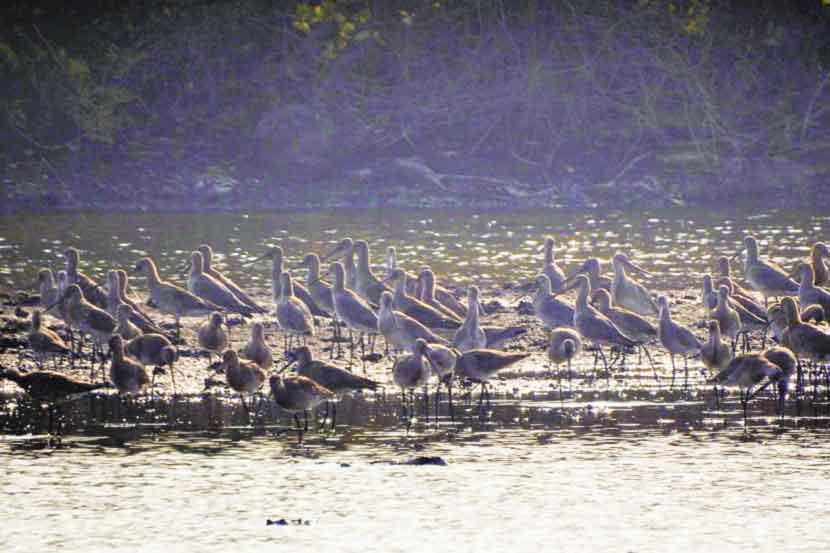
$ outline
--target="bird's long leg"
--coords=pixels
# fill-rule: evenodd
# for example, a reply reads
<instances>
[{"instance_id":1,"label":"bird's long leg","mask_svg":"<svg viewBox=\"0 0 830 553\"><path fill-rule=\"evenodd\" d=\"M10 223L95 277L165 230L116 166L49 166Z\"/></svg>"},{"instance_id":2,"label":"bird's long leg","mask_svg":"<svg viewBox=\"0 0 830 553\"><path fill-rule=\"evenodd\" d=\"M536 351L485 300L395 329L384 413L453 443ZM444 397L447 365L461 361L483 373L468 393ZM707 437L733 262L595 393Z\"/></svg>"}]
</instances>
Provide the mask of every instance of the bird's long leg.
<instances>
[{"instance_id":1,"label":"bird's long leg","mask_svg":"<svg viewBox=\"0 0 830 553\"><path fill-rule=\"evenodd\" d=\"M603 362L605 369L606 382L608 387L610 387L610 368L601 346L599 346L598 351L599 355Z\"/></svg>"},{"instance_id":2,"label":"bird's long leg","mask_svg":"<svg viewBox=\"0 0 830 553\"><path fill-rule=\"evenodd\" d=\"M660 379L656 369L655 365L648 349L643 343L639 347L641 351L645 353L648 360L652 369L655 381L659 383Z\"/></svg>"},{"instance_id":3,"label":"bird's long leg","mask_svg":"<svg viewBox=\"0 0 830 553\"><path fill-rule=\"evenodd\" d=\"M452 379L450 378L447 383L448 399L448 406L450 414L451 420L454 423L454 408L452 396Z\"/></svg>"},{"instance_id":4,"label":"bird's long leg","mask_svg":"<svg viewBox=\"0 0 830 553\"><path fill-rule=\"evenodd\" d=\"M571 361L570 356L567 361L568 373L567 375L569 387L569 393L573 392L572 391L572 374Z\"/></svg>"},{"instance_id":5,"label":"bird's long leg","mask_svg":"<svg viewBox=\"0 0 830 553\"><path fill-rule=\"evenodd\" d=\"M673 389L675 383L676 369L675 365L674 354L670 352L670 356L672 368L672 378L670 386L670 389Z\"/></svg>"},{"instance_id":6,"label":"bird's long leg","mask_svg":"<svg viewBox=\"0 0 830 553\"><path fill-rule=\"evenodd\" d=\"M250 424L250 412L248 407L245 401L244 396L241 392L240 395L240 400L247 419Z\"/></svg>"},{"instance_id":7,"label":"bird's long leg","mask_svg":"<svg viewBox=\"0 0 830 553\"><path fill-rule=\"evenodd\" d=\"M684 352L683 356L684 362L684 390L688 390L688 379L689 375L688 368L688 358L686 354Z\"/></svg>"},{"instance_id":8,"label":"bird's long leg","mask_svg":"<svg viewBox=\"0 0 830 553\"><path fill-rule=\"evenodd\" d=\"M332 431L335 431L336 427L337 406L337 402L333 402L332 405L332 414L331 418L330 427Z\"/></svg>"},{"instance_id":9,"label":"bird's long leg","mask_svg":"<svg viewBox=\"0 0 830 553\"><path fill-rule=\"evenodd\" d=\"M307 432L308 432L308 410L304 410L303 412L304 416L304 431Z\"/></svg>"},{"instance_id":10,"label":"bird's long leg","mask_svg":"<svg viewBox=\"0 0 830 553\"><path fill-rule=\"evenodd\" d=\"M296 411L293 415L293 417L295 424L296 430L297 432L298 444L301 444L303 440L303 431L297 414Z\"/></svg>"},{"instance_id":11,"label":"bird's long leg","mask_svg":"<svg viewBox=\"0 0 830 553\"><path fill-rule=\"evenodd\" d=\"M741 397L741 401L743 409L744 421L744 432L746 433L748 429L748 413L749 393L748 389L745 393L743 389L740 391Z\"/></svg>"}]
</instances>

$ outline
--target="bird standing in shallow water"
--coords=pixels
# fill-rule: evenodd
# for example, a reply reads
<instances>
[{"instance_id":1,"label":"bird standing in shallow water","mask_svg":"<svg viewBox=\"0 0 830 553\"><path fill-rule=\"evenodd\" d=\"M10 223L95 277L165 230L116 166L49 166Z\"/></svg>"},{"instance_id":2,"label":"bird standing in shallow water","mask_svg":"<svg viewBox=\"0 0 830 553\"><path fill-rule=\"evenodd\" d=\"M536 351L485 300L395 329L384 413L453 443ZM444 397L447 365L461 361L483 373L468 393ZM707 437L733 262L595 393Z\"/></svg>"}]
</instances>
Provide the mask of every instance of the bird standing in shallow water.
<instances>
[{"instance_id":1,"label":"bird standing in shallow water","mask_svg":"<svg viewBox=\"0 0 830 553\"><path fill-rule=\"evenodd\" d=\"M216 269L213 263L214 257L214 253L210 245L202 244L196 249L202 255L203 261L203 272L216 280L234 294L238 300L248 306L256 313L262 314L267 313L267 309L260 306L238 285L231 279Z\"/></svg>"},{"instance_id":2,"label":"bird standing in shallow water","mask_svg":"<svg viewBox=\"0 0 830 553\"><path fill-rule=\"evenodd\" d=\"M284 376L278 374L270 377L269 382L271 393L276 403L282 408L292 414L298 432L298 441L302 441L303 432L308 432L308 411L313 409L323 401L332 400L336 397L334 392L303 376ZM303 412L305 427L301 427L298 416L298 412Z\"/></svg>"},{"instance_id":3,"label":"bird standing in shallow water","mask_svg":"<svg viewBox=\"0 0 830 553\"><path fill-rule=\"evenodd\" d=\"M376 390L381 385L370 379L356 375L347 370L314 359L310 349L306 346L302 346L286 353L286 364L283 369L284 370L293 365L296 374L310 379L339 396L351 392L367 390ZM336 427L336 404L329 402L331 406L331 428Z\"/></svg>"},{"instance_id":4,"label":"bird standing in shallow water","mask_svg":"<svg viewBox=\"0 0 830 553\"><path fill-rule=\"evenodd\" d=\"M75 248L70 247L63 253L66 260L66 271L68 279L68 283L78 285L87 300L98 308L106 309L107 305L107 300L106 295L101 287L91 278L79 270L80 256L79 251Z\"/></svg>"},{"instance_id":5,"label":"bird standing in shallow water","mask_svg":"<svg viewBox=\"0 0 830 553\"><path fill-rule=\"evenodd\" d=\"M247 415L251 412L245 402L244 398L244 394L255 395L262 386L266 378L266 374L259 365L251 361L243 360L239 359L237 352L233 350L226 350L223 354L222 364L220 369L225 375L228 386L240 394L240 400Z\"/></svg>"},{"instance_id":6,"label":"bird standing in shallow water","mask_svg":"<svg viewBox=\"0 0 830 553\"><path fill-rule=\"evenodd\" d=\"M403 401L404 413L408 422L412 418L414 407L414 392L416 388L426 386L431 374L429 362L425 356L427 343L424 339L419 338L414 341L411 354L400 357L395 361L392 370L394 383L400 388ZM408 402L406 394L408 390L409 396ZM428 413L428 404L424 409Z\"/></svg>"},{"instance_id":7,"label":"bird standing in shallow water","mask_svg":"<svg viewBox=\"0 0 830 553\"><path fill-rule=\"evenodd\" d=\"M770 383L779 381L784 375L781 368L762 354L748 354L735 357L726 368L713 377L710 381L726 387L737 387L740 391L740 399L743 409L744 427L746 431L748 416L748 404L757 394L759 390L757 386L767 378Z\"/></svg>"},{"instance_id":8,"label":"bird standing in shallow water","mask_svg":"<svg viewBox=\"0 0 830 553\"><path fill-rule=\"evenodd\" d=\"M38 402L44 402L48 404L49 425L49 433L53 433L54 411L57 404L72 396L88 393L109 386L107 383L97 383L87 382L53 371L40 371L23 372L10 368L6 368L0 365L0 379L5 379L15 382L29 397Z\"/></svg>"},{"instance_id":9,"label":"bird standing in shallow water","mask_svg":"<svg viewBox=\"0 0 830 553\"><path fill-rule=\"evenodd\" d=\"M623 253L616 253L611 261L614 271L614 278L612 282L611 293L614 304L643 316L660 315L658 306L647 289L641 284L628 276L626 269L630 270L645 276L651 276L648 272L633 263Z\"/></svg>"},{"instance_id":10,"label":"bird standing in shallow water","mask_svg":"<svg viewBox=\"0 0 830 553\"><path fill-rule=\"evenodd\" d=\"M673 321L671 317L667 296L659 296L658 301L660 308L660 315L658 327L659 339L664 348L669 352L672 366L672 380L671 384L673 388L676 372L676 368L674 359L675 355L682 355L684 362L684 388L688 388L688 355L699 352L703 344L697 338L690 329Z\"/></svg>"},{"instance_id":11,"label":"bird standing in shallow water","mask_svg":"<svg viewBox=\"0 0 830 553\"><path fill-rule=\"evenodd\" d=\"M418 338L430 343L448 344L447 340L439 336L419 322L403 313L393 310L393 301L391 293L385 291L380 298L380 307L378 313L378 324L377 328L391 347L400 350L414 353Z\"/></svg>"},{"instance_id":12,"label":"bird standing in shallow water","mask_svg":"<svg viewBox=\"0 0 830 553\"><path fill-rule=\"evenodd\" d=\"M552 289L555 291L559 290L566 280L566 276L563 270L556 264L554 253L554 241L552 237L547 237L545 240L545 257L542 271L550 280Z\"/></svg>"},{"instance_id":13,"label":"bird standing in shallow water","mask_svg":"<svg viewBox=\"0 0 830 553\"><path fill-rule=\"evenodd\" d=\"M752 287L764 296L765 307L768 307L768 297L793 296L798 294L798 283L789 278L786 272L777 265L759 258L758 246L757 241L753 236L747 236L744 240L744 248L732 257L739 257L742 252L746 250L746 258L744 262L744 272L747 280Z\"/></svg>"},{"instance_id":14,"label":"bird standing in shallow water","mask_svg":"<svg viewBox=\"0 0 830 553\"><path fill-rule=\"evenodd\" d=\"M597 346L597 356L602 359L606 374L606 380L610 381L610 372L611 368L602 350L603 346L627 348L638 347L640 343L627 336L609 319L588 303L588 298L591 292L589 278L584 275L576 275L572 281L563 287L562 292L577 287L578 293L572 323L583 339L591 342ZM596 369L596 356L594 365Z\"/></svg>"},{"instance_id":15,"label":"bird standing in shallow water","mask_svg":"<svg viewBox=\"0 0 830 553\"><path fill-rule=\"evenodd\" d=\"M333 302L337 320L347 327L350 333L350 349L353 357L355 347L352 332L358 332L362 353L365 353L364 334L374 337L379 332L378 323L378 317L369 305L357 293L345 287L345 271L342 263L336 262L331 265L330 272L334 277L332 292ZM339 348L340 342L337 342Z\"/></svg>"},{"instance_id":16,"label":"bird standing in shallow water","mask_svg":"<svg viewBox=\"0 0 830 553\"><path fill-rule=\"evenodd\" d=\"M536 281L536 292L533 299L534 313L546 329L551 329L563 326L569 326L573 325L574 315L574 308L558 298L552 293L550 280L546 275L542 274L537 276Z\"/></svg>"},{"instance_id":17,"label":"bird standing in shallow water","mask_svg":"<svg viewBox=\"0 0 830 553\"><path fill-rule=\"evenodd\" d=\"M572 328L566 327L561 327L552 330L551 334L547 354L549 361L558 366L564 363L567 363L567 374L570 390L572 382L572 373L571 364L573 359L582 352L582 340L580 334ZM561 370L558 374L560 394L562 390Z\"/></svg>"},{"instance_id":18,"label":"bird standing in shallow water","mask_svg":"<svg viewBox=\"0 0 830 553\"><path fill-rule=\"evenodd\" d=\"M193 294L220 307L227 312L240 314L244 317L249 318L253 316L254 310L242 302L226 287L217 280L204 272L204 261L201 253L194 251L191 255L191 261L190 270L187 281L187 288Z\"/></svg>"},{"instance_id":19,"label":"bird standing in shallow water","mask_svg":"<svg viewBox=\"0 0 830 553\"><path fill-rule=\"evenodd\" d=\"M479 324L479 313L478 309L479 299L479 291L478 287L473 285L468 290L468 304L467 315L462 325L456 332L452 341L452 346L463 352L467 350L485 348L487 345L487 337L484 331Z\"/></svg>"},{"instance_id":20,"label":"bird standing in shallow water","mask_svg":"<svg viewBox=\"0 0 830 553\"><path fill-rule=\"evenodd\" d=\"M281 276L281 294L276 308L277 320L284 334L284 349L288 350L292 346L293 338L302 338L304 346L308 337L315 335L314 320L312 314L306 304L294 296L293 281L289 273L285 272Z\"/></svg>"},{"instance_id":21,"label":"bird standing in shallow water","mask_svg":"<svg viewBox=\"0 0 830 553\"><path fill-rule=\"evenodd\" d=\"M150 293L150 297L157 309L175 316L177 343L180 339L181 329L181 317L203 316L215 311L222 311L221 307L209 301L203 299L180 287L161 279L154 263L150 258L142 258L132 271L137 274L142 274L147 277L147 282Z\"/></svg>"}]
</instances>

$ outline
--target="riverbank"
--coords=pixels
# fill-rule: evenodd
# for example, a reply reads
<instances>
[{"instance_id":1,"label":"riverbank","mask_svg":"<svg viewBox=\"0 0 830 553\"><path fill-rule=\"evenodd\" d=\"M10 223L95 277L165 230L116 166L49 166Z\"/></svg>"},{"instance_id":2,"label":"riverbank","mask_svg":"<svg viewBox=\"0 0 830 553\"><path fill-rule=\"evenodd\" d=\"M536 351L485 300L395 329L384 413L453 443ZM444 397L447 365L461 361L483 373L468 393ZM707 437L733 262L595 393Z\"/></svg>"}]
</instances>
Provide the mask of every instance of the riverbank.
<instances>
[{"instance_id":1,"label":"riverbank","mask_svg":"<svg viewBox=\"0 0 830 553\"><path fill-rule=\"evenodd\" d=\"M829 47L830 12L826 7L774 2L748 9L744 3L691 2L686 9L660 2L622 3L603 1L568 7L532 1L489 5L468 1L414 5L410 2L268 2L237 0L225 3L193 2L174 6L115 2L96 11L86 3L26 5L0 12L17 30L0 36L0 78L15 84L1 91L0 209L4 212L68 210L221 210L402 207L460 207L480 209L705 206L749 204L810 207L822 201L830 174Z\"/></svg>"},{"instance_id":2,"label":"riverbank","mask_svg":"<svg viewBox=\"0 0 830 553\"><path fill-rule=\"evenodd\" d=\"M152 182L129 168L111 167L104 182L99 177L81 176L71 186L50 175L40 175L41 182L32 183L33 176L22 168L5 172L0 213L96 211L150 212L391 208L538 209L606 209L686 207L720 208L727 206L798 208L827 204L825 183L830 182L830 163L810 163L794 159L765 160L746 165L740 173L703 177L698 183L659 160L642 160L610 181L593 182L576 169L562 174L555 183L544 183L541 179L522 176L522 167L497 159L407 156L349 163L323 178L280 176L238 177L231 175L181 173L154 176Z\"/></svg>"}]
</instances>

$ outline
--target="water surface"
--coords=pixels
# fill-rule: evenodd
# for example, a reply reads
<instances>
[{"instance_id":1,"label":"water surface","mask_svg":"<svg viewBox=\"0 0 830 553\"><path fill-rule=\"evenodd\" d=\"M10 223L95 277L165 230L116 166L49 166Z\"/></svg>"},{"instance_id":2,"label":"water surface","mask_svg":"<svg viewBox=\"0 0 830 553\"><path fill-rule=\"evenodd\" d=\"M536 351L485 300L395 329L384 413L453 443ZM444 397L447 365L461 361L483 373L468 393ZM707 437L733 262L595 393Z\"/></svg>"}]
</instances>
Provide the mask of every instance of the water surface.
<instances>
[{"instance_id":1,"label":"water surface","mask_svg":"<svg viewBox=\"0 0 830 553\"><path fill-rule=\"evenodd\" d=\"M429 548L443 551L502 550L679 551L815 551L825 546L830 483L827 392L818 384L811 396L790 403L785 418L777 418L771 397L753 404L750 432L744 432L734 395L718 406L699 378L683 393L627 373L612 380L580 382L567 394L545 377L520 371L496 383L497 401L483 412L459 397L456 421L449 419L444 401L438 423L422 415L407 429L395 394L345 400L341 405L337 433L310 432L299 445L288 417L268 403L252 427L236 402L219 393L172 404L153 397L128 406L109 396L80 399L60 408L64 438L58 444L45 438L49 417L38 404L0 396L0 497L0 543L3 551L262 551L409 551ZM525 281L538 271L544 235L556 236L559 261L572 268L589 254L606 259L621 249L654 274L649 286L690 294L718 255L733 255L746 232L759 236L764 253L788 267L806 255L813 240L826 239L830 218L821 214L679 210L638 213L389 211L223 214L98 214L0 217L0 279L19 287L31 287L39 267L60 268L65 246L81 247L86 271L99 276L112 265L131 267L140 256L154 256L166 276L178 271L197 244L211 242L230 274L248 285L268 285L269 267L240 268L270 244L282 244L293 261L308 251L324 252L345 235L371 240L378 264L387 245L396 245L402 266L413 269L427 260L439 274L457 283ZM448 466L396 465L420 455L442 456ZM308 521L308 525L266 526L267 518Z\"/></svg>"}]
</instances>

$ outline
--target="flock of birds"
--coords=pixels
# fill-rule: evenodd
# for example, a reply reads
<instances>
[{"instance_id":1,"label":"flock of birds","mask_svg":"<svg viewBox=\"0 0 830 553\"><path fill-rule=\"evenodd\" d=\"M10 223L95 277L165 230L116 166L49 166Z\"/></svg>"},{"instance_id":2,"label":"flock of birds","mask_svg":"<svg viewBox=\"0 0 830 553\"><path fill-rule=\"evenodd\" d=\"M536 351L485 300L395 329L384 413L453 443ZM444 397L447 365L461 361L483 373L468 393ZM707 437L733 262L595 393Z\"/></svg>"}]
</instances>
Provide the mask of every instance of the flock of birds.
<instances>
[{"instance_id":1,"label":"flock of birds","mask_svg":"<svg viewBox=\"0 0 830 553\"><path fill-rule=\"evenodd\" d=\"M175 371L183 317L206 318L197 331L199 348L221 360L217 366L248 412L245 396L255 398L267 380L274 402L292 414L299 433L308 429L308 412L324 401L334 409L330 424L335 425L337 396L359 390L375 390L383 384L351 372L351 360L360 346L362 360L380 358L374 352L377 335L384 337L387 349L396 351L391 380L401 389L405 407L412 402L415 390L426 386L433 376L447 389L452 410L452 382L459 379L481 385L480 401L489 396L486 382L531 353L502 351L506 343L528 331L520 326L499 327L480 324L487 313L476 285L467 289L466 305L439 283L427 265L416 276L398 267L394 246L388 249L383 278L373 273L368 242L346 238L323 257L309 252L297 266L286 267L282 248L276 246L248 264L270 259L275 310L264 307L214 266L211 246L201 245L190 257L185 288L163 279L151 258L140 259L130 273L145 276L149 295L144 305L133 298L125 270L109 270L104 287L79 270L80 253L72 247L65 251L66 266L55 277L49 268L39 272L40 309L33 311L28 343L40 368L28 371L0 367L0 377L14 381L35 399L53 404L73 395L112 385L122 395L136 395L152 384L156 374L169 372L175 394ZM673 320L667 296L656 296L629 274L650 275L620 252L612 258L613 277L603 276L599 259L589 259L569 276L556 264L553 238L546 238L544 264L534 283L533 312L547 332L547 358L555 365L571 380L571 362L590 344L594 352L594 372L601 359L606 375L632 351L640 350L652 362L647 346L658 343L670 354L674 386L677 356L684 358L684 386L688 385L688 358L699 355L713 384L739 388L745 418L748 402L769 385L776 385L782 411L793 375L801 382L802 362L819 363L830 355L830 331L820 324L830 316L828 249L823 243L813 245L811 258L790 273L759 256L757 240L749 235L733 260L745 252L743 270L751 292L732 279L729 258L719 258L716 277L703 276L702 308L709 339L701 342L691 329ZM231 349L227 316L232 313L246 318L273 313L283 335L285 364L277 370L262 322L252 323L250 341L239 351ZM307 342L323 317L332 320L331 356L342 356L343 328L349 332L350 362L346 369L314 358ZM91 380L81 380L58 370L57 358L68 357L74 366L84 335L92 339ZM153 320L145 306L175 317L175 336ZM44 324L44 314L65 322L69 342ZM761 350L750 354L749 333L762 333ZM108 382L93 382L96 360L102 373L109 362ZM291 271L306 269L305 285L291 277ZM577 290L575 304L563 297L568 290ZM43 364L52 357L56 370L44 370ZM766 349L768 333L778 344ZM301 430L299 414L305 415L305 428ZM770 305L769 298L784 298Z\"/></svg>"}]
</instances>

